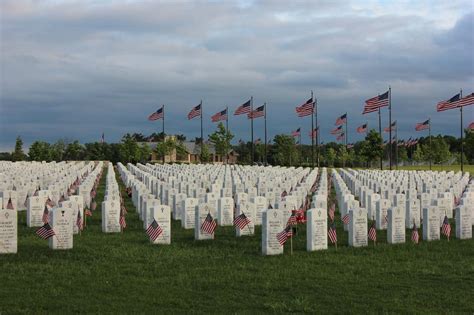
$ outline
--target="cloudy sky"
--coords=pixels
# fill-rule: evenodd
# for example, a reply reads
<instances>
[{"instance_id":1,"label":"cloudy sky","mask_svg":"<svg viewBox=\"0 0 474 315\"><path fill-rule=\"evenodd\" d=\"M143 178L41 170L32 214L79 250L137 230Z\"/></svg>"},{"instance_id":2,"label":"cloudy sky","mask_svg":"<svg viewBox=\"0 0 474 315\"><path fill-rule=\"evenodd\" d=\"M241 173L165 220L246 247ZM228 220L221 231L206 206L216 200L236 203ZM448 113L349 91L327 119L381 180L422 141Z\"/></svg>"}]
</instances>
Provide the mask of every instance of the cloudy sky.
<instances>
[{"instance_id":1,"label":"cloudy sky","mask_svg":"<svg viewBox=\"0 0 474 315\"><path fill-rule=\"evenodd\" d=\"M351 142L360 139L354 128L367 121L374 128L377 123L377 114L361 115L364 100L392 88L393 116L399 123L400 138L424 135L414 131L414 124L432 117L433 132L459 135L459 110L436 113L435 102L455 95L461 87L465 94L474 92L474 1L445 1L302 1L258 0L226 1L185 1L79 0L75 1L1 0L0 111L0 150L12 150L16 136L21 135L27 145L38 139L53 142L60 138L98 141L103 131L108 142L118 141L127 132L150 133L161 129L161 122L147 122L147 116L162 104L166 104L166 133L184 133L189 139L199 135L199 120L187 121L187 112L202 99L204 106L205 134L210 133L216 126L209 121L211 115L227 106L232 110L253 95L255 106L268 102L268 134L288 133L301 126L305 136L304 142L309 143L310 118L296 118L294 107L305 101L313 89L319 103L319 119L324 143L334 139L329 133L338 115L348 112ZM249 121L243 116L231 116L230 127L238 139L249 139ZM263 137L263 120L255 120L255 138ZM465 110L465 125L474 120L474 106ZM388 124L388 112L383 110L383 126Z\"/></svg>"}]
</instances>

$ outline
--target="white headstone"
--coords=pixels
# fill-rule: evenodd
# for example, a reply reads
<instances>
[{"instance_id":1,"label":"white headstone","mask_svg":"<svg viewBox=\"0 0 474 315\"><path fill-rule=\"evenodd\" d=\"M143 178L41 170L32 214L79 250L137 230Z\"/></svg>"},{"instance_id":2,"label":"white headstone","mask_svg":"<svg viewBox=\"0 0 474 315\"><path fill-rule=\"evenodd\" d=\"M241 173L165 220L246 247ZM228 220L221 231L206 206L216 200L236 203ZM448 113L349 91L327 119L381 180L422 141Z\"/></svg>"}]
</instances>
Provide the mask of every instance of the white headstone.
<instances>
[{"instance_id":1,"label":"white headstone","mask_svg":"<svg viewBox=\"0 0 474 315\"><path fill-rule=\"evenodd\" d=\"M328 245L327 234L327 210L323 208L315 208L307 211L307 251L311 251L327 249Z\"/></svg>"},{"instance_id":2,"label":"white headstone","mask_svg":"<svg viewBox=\"0 0 474 315\"><path fill-rule=\"evenodd\" d=\"M17 253L18 233L17 220L17 211L13 210L3 209L5 210L0 210L0 254Z\"/></svg>"},{"instance_id":3,"label":"white headstone","mask_svg":"<svg viewBox=\"0 0 474 315\"><path fill-rule=\"evenodd\" d=\"M283 214L280 210L274 209L269 209L264 211L262 215L262 255L275 255L282 254L284 249L280 244L277 238L277 234L283 230L284 225L283 220L284 222Z\"/></svg>"},{"instance_id":4,"label":"white headstone","mask_svg":"<svg viewBox=\"0 0 474 315\"><path fill-rule=\"evenodd\" d=\"M368 233L367 224L367 213L364 208L360 208L353 211L349 211L349 246L358 247L367 246L368 244L367 231Z\"/></svg>"},{"instance_id":5,"label":"white headstone","mask_svg":"<svg viewBox=\"0 0 474 315\"><path fill-rule=\"evenodd\" d=\"M194 198L186 198L183 203L184 204L182 208L183 210L182 218L181 223L183 228L186 229L193 229L195 226L196 214L198 203L198 199Z\"/></svg>"},{"instance_id":6,"label":"white headstone","mask_svg":"<svg viewBox=\"0 0 474 315\"><path fill-rule=\"evenodd\" d=\"M399 243L405 243L405 210L402 205L398 205L400 206L393 207L388 210L388 217L387 238L387 242L392 244Z\"/></svg>"},{"instance_id":7,"label":"white headstone","mask_svg":"<svg viewBox=\"0 0 474 315\"><path fill-rule=\"evenodd\" d=\"M54 232L55 232L55 236L49 237L49 247L54 250L61 249L73 249L73 226L76 220L73 216L73 210L68 208L53 208L50 213L50 225Z\"/></svg>"},{"instance_id":8,"label":"white headstone","mask_svg":"<svg viewBox=\"0 0 474 315\"><path fill-rule=\"evenodd\" d=\"M211 208L212 206L206 203L202 203L204 204L201 204L195 208L195 225L194 232L195 240L199 240L214 239L214 233L210 234L202 230L201 229L202 225L204 222L209 213L211 213L212 209Z\"/></svg>"},{"instance_id":9,"label":"white headstone","mask_svg":"<svg viewBox=\"0 0 474 315\"><path fill-rule=\"evenodd\" d=\"M439 214L438 210L436 206L431 206L423 209L423 239L428 241L435 240L439 240L440 238Z\"/></svg>"},{"instance_id":10,"label":"white headstone","mask_svg":"<svg viewBox=\"0 0 474 315\"><path fill-rule=\"evenodd\" d=\"M460 239L471 239L472 237L472 226L471 221L472 219L471 215L471 210L464 206L460 206L455 209L456 232L456 237Z\"/></svg>"},{"instance_id":11,"label":"white headstone","mask_svg":"<svg viewBox=\"0 0 474 315\"><path fill-rule=\"evenodd\" d=\"M153 208L153 217L156 221L163 231L159 237L155 239L154 244L171 244L171 211L169 206L165 205L159 205Z\"/></svg>"},{"instance_id":12,"label":"white headstone","mask_svg":"<svg viewBox=\"0 0 474 315\"><path fill-rule=\"evenodd\" d=\"M218 225L221 226L232 226L233 224L234 208L234 202L232 198L227 197L223 197L218 200Z\"/></svg>"}]
</instances>

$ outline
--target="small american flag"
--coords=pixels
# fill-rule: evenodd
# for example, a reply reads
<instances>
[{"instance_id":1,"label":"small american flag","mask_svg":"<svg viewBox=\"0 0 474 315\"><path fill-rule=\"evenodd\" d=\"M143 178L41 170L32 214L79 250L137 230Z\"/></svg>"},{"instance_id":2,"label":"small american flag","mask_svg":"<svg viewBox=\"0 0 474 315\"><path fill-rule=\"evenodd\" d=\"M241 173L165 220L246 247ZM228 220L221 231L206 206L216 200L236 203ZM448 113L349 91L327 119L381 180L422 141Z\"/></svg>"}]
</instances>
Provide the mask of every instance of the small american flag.
<instances>
[{"instance_id":1,"label":"small american flag","mask_svg":"<svg viewBox=\"0 0 474 315\"><path fill-rule=\"evenodd\" d=\"M189 121L190 120L193 119L193 118L201 116L201 104L200 104L196 106L189 112L187 117Z\"/></svg>"},{"instance_id":2,"label":"small american flag","mask_svg":"<svg viewBox=\"0 0 474 315\"><path fill-rule=\"evenodd\" d=\"M201 231L203 231L209 234L213 234L217 226L217 224L210 213L209 212L201 226Z\"/></svg>"},{"instance_id":3,"label":"small american flag","mask_svg":"<svg viewBox=\"0 0 474 315\"><path fill-rule=\"evenodd\" d=\"M368 124L366 123L358 127L356 131L358 132L356 133L363 133L367 131Z\"/></svg>"},{"instance_id":4,"label":"small american flag","mask_svg":"<svg viewBox=\"0 0 474 315\"><path fill-rule=\"evenodd\" d=\"M347 214L343 216L341 220L342 220L342 221L346 226L349 222L349 214Z\"/></svg>"},{"instance_id":5,"label":"small american flag","mask_svg":"<svg viewBox=\"0 0 474 315\"><path fill-rule=\"evenodd\" d=\"M473 131L474 131L474 122L471 122L468 127L468 130Z\"/></svg>"},{"instance_id":6,"label":"small american flag","mask_svg":"<svg viewBox=\"0 0 474 315\"><path fill-rule=\"evenodd\" d=\"M439 112L451 109L457 108L460 102L461 98L460 93L458 93L448 100L438 102L437 107L437 111Z\"/></svg>"},{"instance_id":7,"label":"small american flag","mask_svg":"<svg viewBox=\"0 0 474 315\"><path fill-rule=\"evenodd\" d=\"M239 227L241 230L251 222L244 213L243 213L236 217L235 218L233 223L235 227Z\"/></svg>"},{"instance_id":8,"label":"small american flag","mask_svg":"<svg viewBox=\"0 0 474 315\"><path fill-rule=\"evenodd\" d=\"M301 132L301 128L296 129L298 130L292 131L291 135L294 137L300 136Z\"/></svg>"},{"instance_id":9,"label":"small american flag","mask_svg":"<svg viewBox=\"0 0 474 315\"><path fill-rule=\"evenodd\" d=\"M415 127L416 132L417 131L420 131L428 129L430 125L430 119L427 120L421 123L417 123Z\"/></svg>"},{"instance_id":10,"label":"small american flag","mask_svg":"<svg viewBox=\"0 0 474 315\"><path fill-rule=\"evenodd\" d=\"M365 114L377 111L379 108L388 106L389 104L389 91L387 91L387 92L369 99L365 101L365 105L364 110L362 114Z\"/></svg>"},{"instance_id":11,"label":"small american flag","mask_svg":"<svg viewBox=\"0 0 474 315\"><path fill-rule=\"evenodd\" d=\"M292 211L292 213L289 218L287 222L287 225L292 226L297 225L297 222L296 211Z\"/></svg>"},{"instance_id":12,"label":"small american flag","mask_svg":"<svg viewBox=\"0 0 474 315\"><path fill-rule=\"evenodd\" d=\"M79 230L82 231L83 229L83 220L81 214L80 210L79 212L78 210L77 221L76 219L76 224Z\"/></svg>"},{"instance_id":13,"label":"small american flag","mask_svg":"<svg viewBox=\"0 0 474 315\"><path fill-rule=\"evenodd\" d=\"M276 235L278 242L279 240L280 245L284 245L288 238L292 237L293 235L292 227L288 225L285 229Z\"/></svg>"},{"instance_id":14,"label":"small american flag","mask_svg":"<svg viewBox=\"0 0 474 315\"><path fill-rule=\"evenodd\" d=\"M164 117L164 106L163 106L155 112L150 115L149 115L148 119L149 121L153 121L161 119Z\"/></svg>"},{"instance_id":15,"label":"small american flag","mask_svg":"<svg viewBox=\"0 0 474 315\"><path fill-rule=\"evenodd\" d=\"M29 194L27 193L24 203L24 207L27 207L28 202Z\"/></svg>"},{"instance_id":16,"label":"small american flag","mask_svg":"<svg viewBox=\"0 0 474 315\"><path fill-rule=\"evenodd\" d=\"M5 209L14 210L14 208L11 198L11 196L8 200L7 204L7 208Z\"/></svg>"},{"instance_id":17,"label":"small american flag","mask_svg":"<svg viewBox=\"0 0 474 315\"><path fill-rule=\"evenodd\" d=\"M411 235L411 239L413 243L418 244L419 242L419 234L418 229L415 223L414 223Z\"/></svg>"},{"instance_id":18,"label":"small american flag","mask_svg":"<svg viewBox=\"0 0 474 315\"><path fill-rule=\"evenodd\" d=\"M47 201L46 199L46 203L49 207L53 207L54 205L53 201L48 197Z\"/></svg>"},{"instance_id":19,"label":"small american flag","mask_svg":"<svg viewBox=\"0 0 474 315\"><path fill-rule=\"evenodd\" d=\"M217 113L212 116L211 117L211 121L214 122L223 121L227 119L227 109L226 109Z\"/></svg>"},{"instance_id":20,"label":"small american flag","mask_svg":"<svg viewBox=\"0 0 474 315\"><path fill-rule=\"evenodd\" d=\"M286 190L284 190L281 194L281 198L283 198L287 196L288 194Z\"/></svg>"},{"instance_id":21,"label":"small american flag","mask_svg":"<svg viewBox=\"0 0 474 315\"><path fill-rule=\"evenodd\" d=\"M384 132L390 132L391 130L394 131L396 126L396 121L394 121L391 125L391 126L384 128Z\"/></svg>"},{"instance_id":22,"label":"small american flag","mask_svg":"<svg viewBox=\"0 0 474 315\"><path fill-rule=\"evenodd\" d=\"M64 194L62 194L59 200L59 202L62 202L66 200Z\"/></svg>"},{"instance_id":23,"label":"small american flag","mask_svg":"<svg viewBox=\"0 0 474 315\"><path fill-rule=\"evenodd\" d=\"M333 135L336 135L341 133L342 131L343 133L343 128L341 124L340 126L336 127L332 130L331 131L330 133Z\"/></svg>"},{"instance_id":24,"label":"small american flag","mask_svg":"<svg viewBox=\"0 0 474 315\"><path fill-rule=\"evenodd\" d=\"M146 231L146 233L151 241L154 242L163 232L162 228L159 226L158 222L154 219L152 223L149 226Z\"/></svg>"},{"instance_id":25,"label":"small american flag","mask_svg":"<svg viewBox=\"0 0 474 315\"><path fill-rule=\"evenodd\" d=\"M246 102L238 107L234 113L234 115L236 115L249 114L251 110L251 99Z\"/></svg>"},{"instance_id":26,"label":"small american flag","mask_svg":"<svg viewBox=\"0 0 474 315\"><path fill-rule=\"evenodd\" d=\"M95 200L93 199L91 203L91 210L94 211L96 210L97 204Z\"/></svg>"},{"instance_id":27,"label":"small american flag","mask_svg":"<svg viewBox=\"0 0 474 315\"><path fill-rule=\"evenodd\" d=\"M252 111L247 115L249 119L253 119L266 116L265 115L265 105L263 105L259 107Z\"/></svg>"},{"instance_id":28,"label":"small american flag","mask_svg":"<svg viewBox=\"0 0 474 315\"><path fill-rule=\"evenodd\" d=\"M347 120L347 113L337 118L335 124L337 126L344 124Z\"/></svg>"},{"instance_id":29,"label":"small american flag","mask_svg":"<svg viewBox=\"0 0 474 315\"><path fill-rule=\"evenodd\" d=\"M36 231L36 234L40 237L45 240L55 235L55 233L51 226L50 227L49 223L45 223L43 226Z\"/></svg>"},{"instance_id":30,"label":"small american flag","mask_svg":"<svg viewBox=\"0 0 474 315\"><path fill-rule=\"evenodd\" d=\"M315 103L313 100L313 98L311 96L305 103L301 105L296 107L296 112L298 117L303 117L311 115L314 113Z\"/></svg>"},{"instance_id":31,"label":"small american flag","mask_svg":"<svg viewBox=\"0 0 474 315\"><path fill-rule=\"evenodd\" d=\"M335 209L336 207L334 203L333 203L330 208L328 213L329 219L330 217L331 222L334 222L335 216Z\"/></svg>"},{"instance_id":32,"label":"small american flag","mask_svg":"<svg viewBox=\"0 0 474 315\"><path fill-rule=\"evenodd\" d=\"M443 235L444 235L449 239L451 232L451 227L447 216L444 217L446 218L444 218L441 230Z\"/></svg>"},{"instance_id":33,"label":"small american flag","mask_svg":"<svg viewBox=\"0 0 474 315\"><path fill-rule=\"evenodd\" d=\"M89 209L85 209L85 216L92 217L92 213Z\"/></svg>"},{"instance_id":34,"label":"small american flag","mask_svg":"<svg viewBox=\"0 0 474 315\"><path fill-rule=\"evenodd\" d=\"M312 132L309 133L310 138L316 138L317 134L318 136L319 127L315 128Z\"/></svg>"},{"instance_id":35,"label":"small american flag","mask_svg":"<svg viewBox=\"0 0 474 315\"><path fill-rule=\"evenodd\" d=\"M336 140L339 141L343 140L345 136L345 133L342 133L336 137Z\"/></svg>"},{"instance_id":36,"label":"small american flag","mask_svg":"<svg viewBox=\"0 0 474 315\"><path fill-rule=\"evenodd\" d=\"M46 224L47 223L49 222L49 210L47 205L45 205L44 210L42 217L42 222Z\"/></svg>"},{"instance_id":37,"label":"small american flag","mask_svg":"<svg viewBox=\"0 0 474 315\"><path fill-rule=\"evenodd\" d=\"M336 244L337 242L337 235L336 226L334 222L333 222L328 230L328 236L331 242L331 243Z\"/></svg>"},{"instance_id":38,"label":"small american flag","mask_svg":"<svg viewBox=\"0 0 474 315\"><path fill-rule=\"evenodd\" d=\"M127 226L125 216L122 214L121 214L119 219L119 223L122 229L125 229Z\"/></svg>"},{"instance_id":39,"label":"small american flag","mask_svg":"<svg viewBox=\"0 0 474 315\"><path fill-rule=\"evenodd\" d=\"M368 235L369 239L375 242L376 242L377 237L375 225L375 222L373 222L368 232Z\"/></svg>"},{"instance_id":40,"label":"small american flag","mask_svg":"<svg viewBox=\"0 0 474 315\"><path fill-rule=\"evenodd\" d=\"M102 133L101 138L101 143L105 143L105 135L106 134Z\"/></svg>"}]
</instances>

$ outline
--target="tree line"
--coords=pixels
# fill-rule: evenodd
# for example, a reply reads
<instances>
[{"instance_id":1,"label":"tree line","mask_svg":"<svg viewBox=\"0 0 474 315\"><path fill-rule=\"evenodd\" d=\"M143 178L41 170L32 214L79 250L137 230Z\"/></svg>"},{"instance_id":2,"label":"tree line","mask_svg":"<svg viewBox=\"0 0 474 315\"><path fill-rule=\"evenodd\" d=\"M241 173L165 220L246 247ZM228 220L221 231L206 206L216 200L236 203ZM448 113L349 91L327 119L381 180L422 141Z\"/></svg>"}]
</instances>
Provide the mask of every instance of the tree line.
<instances>
[{"instance_id":1,"label":"tree line","mask_svg":"<svg viewBox=\"0 0 474 315\"><path fill-rule=\"evenodd\" d=\"M165 155L175 152L179 160L183 158L188 154L183 143L187 138L183 135L177 135L173 137L166 137L161 132L146 136L140 133L126 134L121 138L120 143L92 142L82 144L78 141L68 141L61 139L53 143L42 141L34 141L26 154L23 150L23 142L21 137L17 137L14 151L0 153L0 160L20 161L24 160L37 161L96 160L108 160L114 163L120 162L127 163L145 162L150 161L152 150L148 142L156 142L154 152L158 162ZM461 142L459 138L439 135L431 137L431 147L429 137L420 138L417 144L412 146L399 145L399 143L383 144L382 138L376 130L371 130L363 141L356 142L350 149L342 144L334 142L326 143L314 148L315 160L322 166L378 167L379 159L389 160L390 145L392 145L392 160L401 163L426 163L430 160L435 164L454 164L460 162L461 152ZM255 158L254 163L288 166L310 166L313 152L310 145L301 145L296 143L295 137L284 134L279 134L274 137L267 147L266 158L264 144L255 144ZM208 162L211 158L209 143L213 145L217 154L223 156L233 149L238 155L238 163L243 164L251 164L251 143L239 141L238 145L230 145L234 135L221 123L203 144L200 138L190 140L198 144L201 161ZM474 133L466 130L464 142L464 159L470 164L474 164Z\"/></svg>"}]
</instances>

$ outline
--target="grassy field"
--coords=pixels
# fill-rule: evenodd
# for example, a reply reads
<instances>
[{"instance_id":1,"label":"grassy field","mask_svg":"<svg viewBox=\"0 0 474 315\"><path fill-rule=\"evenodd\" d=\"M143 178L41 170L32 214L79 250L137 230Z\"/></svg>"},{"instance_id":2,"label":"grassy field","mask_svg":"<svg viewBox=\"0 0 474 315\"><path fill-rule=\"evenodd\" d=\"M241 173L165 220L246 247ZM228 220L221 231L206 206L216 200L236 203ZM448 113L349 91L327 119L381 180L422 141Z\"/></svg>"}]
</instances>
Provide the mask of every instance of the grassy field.
<instances>
[{"instance_id":1,"label":"grassy field","mask_svg":"<svg viewBox=\"0 0 474 315\"><path fill-rule=\"evenodd\" d=\"M283 312L352 313L474 313L474 240L444 240L427 243L395 245L386 245L386 233L378 232L378 245L355 249L347 246L347 236L337 218L339 243L337 251L332 245L328 250L308 253L305 249L305 227L300 228L293 242L294 253L290 256L287 244L283 256L261 257L261 230L257 227L256 236L237 239L233 228L218 228L215 241L193 241L193 231L180 229L178 222L173 222L172 244L167 246L154 246L149 243L131 201L127 198L126 203L129 210L127 218L128 227L123 234L103 234L100 229L100 212L96 211L83 234L75 237L73 251L50 251L46 242L33 235L36 230L25 227L25 213L20 214L18 255L0 255L0 314L21 313L242 313ZM98 205L102 201L105 175L98 190Z\"/></svg>"}]
</instances>

